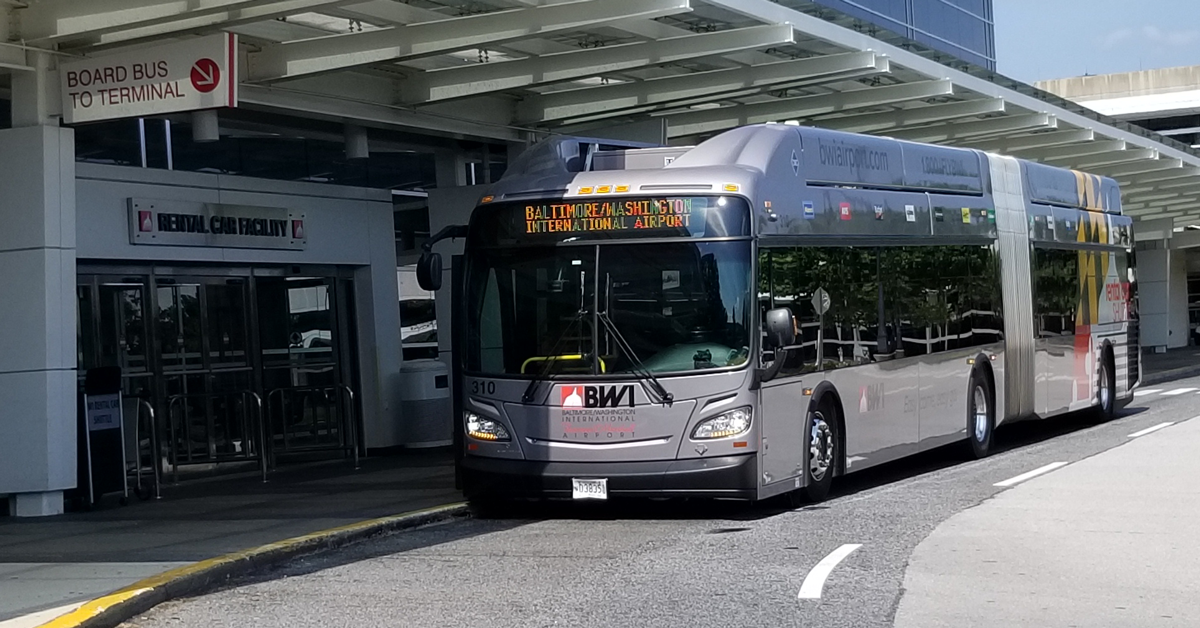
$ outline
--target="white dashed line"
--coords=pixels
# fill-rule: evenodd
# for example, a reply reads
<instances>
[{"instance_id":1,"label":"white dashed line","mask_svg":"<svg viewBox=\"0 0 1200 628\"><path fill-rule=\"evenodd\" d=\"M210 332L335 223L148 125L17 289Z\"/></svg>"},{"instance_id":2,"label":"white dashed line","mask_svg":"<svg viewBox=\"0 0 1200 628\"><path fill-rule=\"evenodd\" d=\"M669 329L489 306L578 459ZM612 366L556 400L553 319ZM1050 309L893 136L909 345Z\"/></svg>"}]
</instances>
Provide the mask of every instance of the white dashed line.
<instances>
[{"instance_id":1,"label":"white dashed line","mask_svg":"<svg viewBox=\"0 0 1200 628\"><path fill-rule=\"evenodd\" d=\"M825 581L834 568L844 559L856 550L861 547L861 544L846 544L836 549L820 561L809 573L803 582L798 595L799 599L820 599Z\"/></svg>"},{"instance_id":2,"label":"white dashed line","mask_svg":"<svg viewBox=\"0 0 1200 628\"><path fill-rule=\"evenodd\" d=\"M1068 464L1067 462L1054 462L1034 470L1022 474L995 484L996 487L1008 487L1048 472L1052 471Z\"/></svg>"},{"instance_id":3,"label":"white dashed line","mask_svg":"<svg viewBox=\"0 0 1200 628\"><path fill-rule=\"evenodd\" d=\"M1140 437L1173 425L1175 422L1166 422L1144 429L1128 435L1128 437L1133 438Z\"/></svg>"},{"instance_id":4,"label":"white dashed line","mask_svg":"<svg viewBox=\"0 0 1200 628\"><path fill-rule=\"evenodd\" d=\"M1192 392L1199 389L1192 387L1188 387L1186 388L1181 388L1169 391L1162 393L1162 396L1167 396L1180 395L1185 393Z\"/></svg>"},{"instance_id":5,"label":"white dashed line","mask_svg":"<svg viewBox=\"0 0 1200 628\"><path fill-rule=\"evenodd\" d=\"M1135 391L1134 396L1136 397L1148 395L1156 393L1162 392L1162 389L1144 389Z\"/></svg>"}]
</instances>

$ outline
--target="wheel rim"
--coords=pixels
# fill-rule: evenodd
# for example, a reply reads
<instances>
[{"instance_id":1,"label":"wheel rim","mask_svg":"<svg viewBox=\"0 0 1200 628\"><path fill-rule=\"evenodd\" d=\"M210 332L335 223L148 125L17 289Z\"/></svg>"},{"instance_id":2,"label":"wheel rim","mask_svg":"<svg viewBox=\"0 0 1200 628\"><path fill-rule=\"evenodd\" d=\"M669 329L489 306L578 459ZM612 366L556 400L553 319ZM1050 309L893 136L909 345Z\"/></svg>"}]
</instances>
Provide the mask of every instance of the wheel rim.
<instances>
[{"instance_id":1,"label":"wheel rim","mask_svg":"<svg viewBox=\"0 0 1200 628\"><path fill-rule=\"evenodd\" d=\"M972 408L974 437L976 441L981 443L985 441L987 436L989 417L987 396L982 386L977 384L973 387L972 400Z\"/></svg>"},{"instance_id":2,"label":"wheel rim","mask_svg":"<svg viewBox=\"0 0 1200 628\"><path fill-rule=\"evenodd\" d=\"M1108 366L1106 361L1102 361L1100 369L1100 392L1099 390L1101 408L1107 410L1110 406L1111 401L1110 382L1110 375Z\"/></svg>"},{"instance_id":3,"label":"wheel rim","mask_svg":"<svg viewBox=\"0 0 1200 628\"><path fill-rule=\"evenodd\" d=\"M812 414L810 430L810 461L809 468L812 479L819 482L824 479L832 466L835 446L832 429L819 411Z\"/></svg>"}]
</instances>

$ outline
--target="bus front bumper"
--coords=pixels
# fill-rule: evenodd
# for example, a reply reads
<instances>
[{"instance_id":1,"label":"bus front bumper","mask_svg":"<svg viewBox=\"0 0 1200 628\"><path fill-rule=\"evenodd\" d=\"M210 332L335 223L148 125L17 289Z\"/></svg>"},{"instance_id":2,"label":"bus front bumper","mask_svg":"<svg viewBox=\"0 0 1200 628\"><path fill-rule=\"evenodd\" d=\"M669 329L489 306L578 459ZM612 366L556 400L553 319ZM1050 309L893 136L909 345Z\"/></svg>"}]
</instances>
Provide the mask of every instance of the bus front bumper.
<instances>
[{"instance_id":1,"label":"bus front bumper","mask_svg":"<svg viewBox=\"0 0 1200 628\"><path fill-rule=\"evenodd\" d=\"M752 454L696 459L628 462L557 462L501 459L467 456L462 459L461 466L464 492L468 498L572 498L572 478L607 478L609 497L701 497L752 500L757 498L757 454Z\"/></svg>"}]
</instances>

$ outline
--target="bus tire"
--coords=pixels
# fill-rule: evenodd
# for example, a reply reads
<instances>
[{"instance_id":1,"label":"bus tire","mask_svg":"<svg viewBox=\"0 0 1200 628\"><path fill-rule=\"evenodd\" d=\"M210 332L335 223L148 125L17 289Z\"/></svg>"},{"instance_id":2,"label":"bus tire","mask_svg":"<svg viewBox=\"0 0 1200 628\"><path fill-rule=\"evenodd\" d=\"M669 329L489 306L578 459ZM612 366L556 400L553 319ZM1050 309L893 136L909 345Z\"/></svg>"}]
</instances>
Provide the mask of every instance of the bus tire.
<instances>
[{"instance_id":1,"label":"bus tire","mask_svg":"<svg viewBox=\"0 0 1200 628\"><path fill-rule=\"evenodd\" d=\"M842 455L841 448L840 427L835 408L829 396L825 396L806 417L804 437L807 443L804 468L805 478L804 486L797 491L798 497L807 504L823 501L828 496L837 467L837 462Z\"/></svg>"},{"instance_id":2,"label":"bus tire","mask_svg":"<svg viewBox=\"0 0 1200 628\"><path fill-rule=\"evenodd\" d=\"M1115 417L1116 405L1115 372L1113 355L1110 347L1106 346L1098 363L1098 372L1097 405L1094 410L1094 415L1097 422L1106 422L1111 420Z\"/></svg>"},{"instance_id":3,"label":"bus tire","mask_svg":"<svg viewBox=\"0 0 1200 628\"><path fill-rule=\"evenodd\" d=\"M978 369L973 369L969 382L967 402L967 429L968 453L971 459L982 459L990 454L995 426L995 412L994 393L989 379Z\"/></svg>"}]
</instances>

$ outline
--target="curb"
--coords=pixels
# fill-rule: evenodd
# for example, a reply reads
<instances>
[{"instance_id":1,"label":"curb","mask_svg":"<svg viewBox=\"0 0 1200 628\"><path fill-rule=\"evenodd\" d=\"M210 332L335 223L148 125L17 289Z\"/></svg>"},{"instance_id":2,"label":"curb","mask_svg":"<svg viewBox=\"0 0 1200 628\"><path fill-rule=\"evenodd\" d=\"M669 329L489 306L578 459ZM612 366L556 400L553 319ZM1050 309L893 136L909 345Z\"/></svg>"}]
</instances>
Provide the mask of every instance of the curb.
<instances>
[{"instance_id":1,"label":"curb","mask_svg":"<svg viewBox=\"0 0 1200 628\"><path fill-rule=\"evenodd\" d=\"M360 522L296 537L194 563L144 579L115 592L86 602L77 609L42 624L37 628L111 628L150 609L163 602L204 592L233 578L251 571L281 564L297 557L333 549L379 535L444 521L467 514L466 503L453 503L446 505Z\"/></svg>"},{"instance_id":2,"label":"curb","mask_svg":"<svg viewBox=\"0 0 1200 628\"><path fill-rule=\"evenodd\" d=\"M1140 384L1142 387L1155 385L1179 379L1200 375L1200 365L1195 365L1152 373L1147 373L1142 379Z\"/></svg>"}]
</instances>

